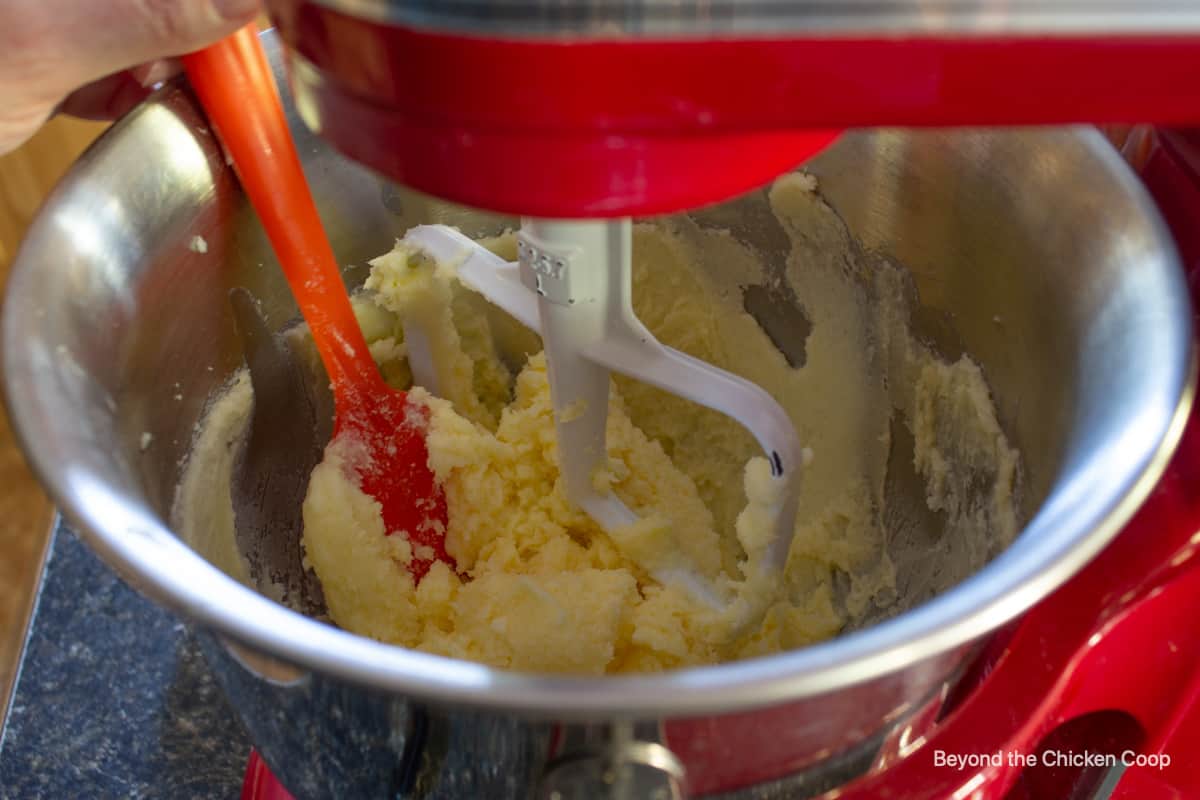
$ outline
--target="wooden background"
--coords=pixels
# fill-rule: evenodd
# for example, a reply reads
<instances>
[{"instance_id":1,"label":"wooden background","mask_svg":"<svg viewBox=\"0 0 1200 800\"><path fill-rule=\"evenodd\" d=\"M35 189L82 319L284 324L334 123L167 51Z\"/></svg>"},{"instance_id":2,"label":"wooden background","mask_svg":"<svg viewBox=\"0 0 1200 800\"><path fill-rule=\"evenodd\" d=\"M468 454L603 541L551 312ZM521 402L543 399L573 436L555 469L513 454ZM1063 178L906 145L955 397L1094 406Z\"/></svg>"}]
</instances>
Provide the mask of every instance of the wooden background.
<instances>
[{"instance_id":1,"label":"wooden background","mask_svg":"<svg viewBox=\"0 0 1200 800\"><path fill-rule=\"evenodd\" d=\"M0 718L6 709L33 595L39 575L53 513L50 505L35 479L30 475L16 446L5 414L0 409ZM56 118L20 149L0 158L0 283L6 282L9 266L26 228L49 190L77 156L104 128L102 124Z\"/></svg>"}]
</instances>

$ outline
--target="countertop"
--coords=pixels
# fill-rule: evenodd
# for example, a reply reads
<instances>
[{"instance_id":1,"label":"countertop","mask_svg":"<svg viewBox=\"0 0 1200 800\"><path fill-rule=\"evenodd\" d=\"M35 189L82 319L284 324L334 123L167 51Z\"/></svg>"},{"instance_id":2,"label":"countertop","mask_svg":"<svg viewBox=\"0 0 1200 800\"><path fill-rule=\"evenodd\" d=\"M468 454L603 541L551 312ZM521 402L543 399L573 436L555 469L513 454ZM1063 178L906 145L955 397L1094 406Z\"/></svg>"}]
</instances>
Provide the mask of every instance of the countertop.
<instances>
[{"instance_id":1,"label":"countertop","mask_svg":"<svg viewBox=\"0 0 1200 800\"><path fill-rule=\"evenodd\" d=\"M251 745L233 711L211 677L187 626L125 585L62 522L55 528L10 711L0 739L0 798L237 798L240 792Z\"/></svg>"}]
</instances>

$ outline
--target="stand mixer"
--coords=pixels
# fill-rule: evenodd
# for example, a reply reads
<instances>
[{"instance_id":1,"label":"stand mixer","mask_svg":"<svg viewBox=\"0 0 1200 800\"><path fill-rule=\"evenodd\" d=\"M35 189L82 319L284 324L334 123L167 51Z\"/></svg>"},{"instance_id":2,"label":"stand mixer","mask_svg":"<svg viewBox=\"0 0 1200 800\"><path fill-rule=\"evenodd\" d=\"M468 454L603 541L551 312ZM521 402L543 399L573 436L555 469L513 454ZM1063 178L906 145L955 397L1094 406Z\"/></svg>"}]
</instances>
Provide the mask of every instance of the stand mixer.
<instances>
[{"instance_id":1,"label":"stand mixer","mask_svg":"<svg viewBox=\"0 0 1200 800\"><path fill-rule=\"evenodd\" d=\"M1200 115L1200 5L1184 2L916 2L845 3L789 2L420 2L416 0L269 0L268 5L287 47L292 88L305 123L349 156L418 190L462 204L523 216L520 271L508 269L509 289L496 282L506 268L498 259L461 270L465 281L545 336L558 411L583 394L593 398L607 392L608 372L580 357L607 332L605 312L573 317L545 281L559 276L538 266L570 264L596 298L628 291L630 217L697 209L756 187L791 169L833 141L841 128L861 126L1006 125L1145 121L1168 125L1191 123ZM563 458L570 496L609 529L632 521L628 511L587 489L595 459ZM487 261L489 254L448 231L429 228L409 234L413 242L449 262ZM889 784L876 781L859 792L865 798L897 784L925 783L925 797L966 788L910 764ZM792 475L802 456L779 425L758 437L770 455L773 442L785 442L776 475ZM603 413L562 452L603 451ZM622 363L640 365L635 377L655 382L655 363L635 354ZM902 741L889 751L898 759L907 752ZM965 740L969 722L959 722L956 736ZM437 386L432 366L421 383ZM1005 783L1013 769L992 769ZM271 796L259 774L258 796ZM776 537L785 556L788 538Z\"/></svg>"},{"instance_id":2,"label":"stand mixer","mask_svg":"<svg viewBox=\"0 0 1200 800\"><path fill-rule=\"evenodd\" d=\"M1194 84L1200 11L1194 3L1165 0L1084 3L1073 0L821 2L790 0L691 2L649 0L421 2L417 0L268 0L268 7L289 50L290 80L304 121L346 154L412 187L462 204L530 217L607 219L672 212L713 203L765 183L819 151L843 128L859 126L993 125L1147 121L1166 125L1195 121L1198 90Z\"/></svg>"}]
</instances>

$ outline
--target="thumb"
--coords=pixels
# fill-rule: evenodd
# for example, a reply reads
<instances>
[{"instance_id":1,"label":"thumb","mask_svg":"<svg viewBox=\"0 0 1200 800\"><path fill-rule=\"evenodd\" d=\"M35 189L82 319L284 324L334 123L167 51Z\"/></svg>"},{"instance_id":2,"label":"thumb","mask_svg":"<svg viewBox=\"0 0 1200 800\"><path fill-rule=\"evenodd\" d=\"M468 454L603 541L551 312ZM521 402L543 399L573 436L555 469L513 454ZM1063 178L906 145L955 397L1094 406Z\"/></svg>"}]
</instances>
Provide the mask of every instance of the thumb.
<instances>
[{"instance_id":1,"label":"thumb","mask_svg":"<svg viewBox=\"0 0 1200 800\"><path fill-rule=\"evenodd\" d=\"M15 12L17 26L27 25L23 37L19 31L15 43L24 50L24 63L43 66L37 92L59 98L81 85L140 64L186 53L202 48L253 20L261 8L258 0L52 0L43 0L37 4L18 3L25 10ZM0 32L0 39L9 38Z\"/></svg>"}]
</instances>

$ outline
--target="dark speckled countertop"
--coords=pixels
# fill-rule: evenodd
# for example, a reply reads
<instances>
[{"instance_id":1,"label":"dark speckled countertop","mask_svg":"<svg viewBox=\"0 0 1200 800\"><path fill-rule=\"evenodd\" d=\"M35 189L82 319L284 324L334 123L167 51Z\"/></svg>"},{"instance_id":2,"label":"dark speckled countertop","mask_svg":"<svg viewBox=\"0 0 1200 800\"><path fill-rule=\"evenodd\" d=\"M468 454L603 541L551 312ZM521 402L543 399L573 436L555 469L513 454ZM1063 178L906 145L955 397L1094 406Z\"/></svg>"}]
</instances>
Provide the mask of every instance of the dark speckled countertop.
<instances>
[{"instance_id":1,"label":"dark speckled countertop","mask_svg":"<svg viewBox=\"0 0 1200 800\"><path fill-rule=\"evenodd\" d=\"M56 529L17 684L0 741L0 798L238 798L251 745L230 707L210 676L187 626L134 591L113 574L61 523Z\"/></svg>"}]
</instances>

